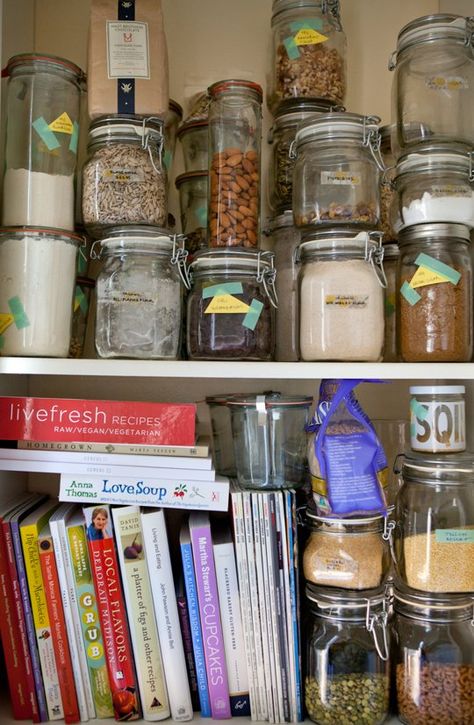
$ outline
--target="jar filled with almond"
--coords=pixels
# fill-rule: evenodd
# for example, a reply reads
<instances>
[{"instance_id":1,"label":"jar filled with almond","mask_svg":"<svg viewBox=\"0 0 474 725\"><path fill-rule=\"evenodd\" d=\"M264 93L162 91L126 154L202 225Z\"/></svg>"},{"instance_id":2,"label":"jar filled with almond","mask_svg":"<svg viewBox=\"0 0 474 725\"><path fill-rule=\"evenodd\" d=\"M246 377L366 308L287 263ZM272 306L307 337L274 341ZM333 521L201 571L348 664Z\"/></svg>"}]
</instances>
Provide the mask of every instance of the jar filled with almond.
<instances>
[{"instance_id":1,"label":"jar filled with almond","mask_svg":"<svg viewBox=\"0 0 474 725\"><path fill-rule=\"evenodd\" d=\"M209 247L239 246L244 247L257 247L259 239L261 118L262 90L258 84L244 80L224 80L213 84L208 90L210 98L209 115L209 215Z\"/></svg>"}]
</instances>

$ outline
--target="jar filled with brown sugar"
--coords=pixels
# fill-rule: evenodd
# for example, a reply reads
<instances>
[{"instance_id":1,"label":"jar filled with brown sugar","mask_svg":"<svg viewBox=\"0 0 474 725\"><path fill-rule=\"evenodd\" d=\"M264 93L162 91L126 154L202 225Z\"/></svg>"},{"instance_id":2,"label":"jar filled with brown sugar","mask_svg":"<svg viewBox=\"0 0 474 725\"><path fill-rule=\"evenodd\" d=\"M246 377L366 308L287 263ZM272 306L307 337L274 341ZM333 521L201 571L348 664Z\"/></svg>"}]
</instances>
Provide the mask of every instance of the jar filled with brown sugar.
<instances>
[{"instance_id":1,"label":"jar filled with brown sugar","mask_svg":"<svg viewBox=\"0 0 474 725\"><path fill-rule=\"evenodd\" d=\"M410 226L399 231L400 258L397 277L397 323L400 357L405 362L468 362L472 358L472 265L469 248L470 234L466 225L438 222Z\"/></svg>"}]
</instances>

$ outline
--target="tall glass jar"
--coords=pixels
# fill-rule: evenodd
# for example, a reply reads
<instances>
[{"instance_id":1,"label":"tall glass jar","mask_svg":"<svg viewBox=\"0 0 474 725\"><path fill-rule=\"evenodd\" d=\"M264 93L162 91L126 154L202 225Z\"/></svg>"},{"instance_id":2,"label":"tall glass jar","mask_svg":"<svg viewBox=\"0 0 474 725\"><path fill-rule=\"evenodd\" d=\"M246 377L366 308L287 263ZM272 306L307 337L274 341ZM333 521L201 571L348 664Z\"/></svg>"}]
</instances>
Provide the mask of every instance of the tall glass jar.
<instances>
[{"instance_id":1,"label":"tall glass jar","mask_svg":"<svg viewBox=\"0 0 474 725\"><path fill-rule=\"evenodd\" d=\"M274 315L276 304L274 289L275 272L273 262L273 252L238 249L220 249L197 252L190 266L192 288L188 297L187 314L187 352L190 359L225 360L269 360L273 358L275 342Z\"/></svg>"},{"instance_id":2,"label":"tall glass jar","mask_svg":"<svg viewBox=\"0 0 474 725\"><path fill-rule=\"evenodd\" d=\"M162 168L163 123L161 119L118 114L100 117L91 123L89 131L88 159L83 168L82 189L82 205L84 225L91 236L98 237L114 226L143 224L164 227L167 222L167 206L166 173Z\"/></svg>"},{"instance_id":3,"label":"tall glass jar","mask_svg":"<svg viewBox=\"0 0 474 725\"><path fill-rule=\"evenodd\" d=\"M224 80L213 84L208 90L210 98L208 125L209 137L209 189L210 193L208 218L209 226L209 247L240 246L249 248L259 246L260 224L260 190L262 89L258 84L244 80Z\"/></svg>"},{"instance_id":4,"label":"tall glass jar","mask_svg":"<svg viewBox=\"0 0 474 725\"><path fill-rule=\"evenodd\" d=\"M380 178L380 223L379 228L383 234L385 243L397 240L397 233L393 227L391 218L393 201L395 195L395 191L392 183L395 172L395 159L391 147L391 139L392 125L387 125L380 128L380 148L383 164L385 168Z\"/></svg>"},{"instance_id":5,"label":"tall glass jar","mask_svg":"<svg viewBox=\"0 0 474 725\"><path fill-rule=\"evenodd\" d=\"M223 395L214 395L206 397L206 402L209 408L212 437L213 459L216 472L217 474L235 478L236 472L230 410L228 403L233 396L228 394Z\"/></svg>"},{"instance_id":6,"label":"tall glass jar","mask_svg":"<svg viewBox=\"0 0 474 725\"><path fill-rule=\"evenodd\" d=\"M207 247L207 224L208 202L208 171L196 171L190 173L182 174L177 177L175 183L179 193L181 224L181 230L185 238L185 246L189 253L194 254L198 249Z\"/></svg>"},{"instance_id":7,"label":"tall glass jar","mask_svg":"<svg viewBox=\"0 0 474 725\"><path fill-rule=\"evenodd\" d=\"M184 267L185 253L181 242L177 242L176 237L165 231L155 227L135 227L131 226L110 230L109 236L100 241L103 266L97 280L96 291L96 321L95 344L98 355L102 358L177 359L180 348L183 307L182 282L186 281Z\"/></svg>"},{"instance_id":8,"label":"tall glass jar","mask_svg":"<svg viewBox=\"0 0 474 725\"><path fill-rule=\"evenodd\" d=\"M368 590L364 593L320 587L309 583L306 585L307 629L305 702L309 717L318 724L337 725L344 723L356 723L360 725L381 725L388 715L390 682L389 677L389 643L387 606L384 588Z\"/></svg>"},{"instance_id":9,"label":"tall glass jar","mask_svg":"<svg viewBox=\"0 0 474 725\"><path fill-rule=\"evenodd\" d=\"M394 588L393 647L393 662L398 716L404 725L418 725L438 722L456 725L471 725L474 721L474 620L472 596L454 595L419 594L409 590L398 582Z\"/></svg>"},{"instance_id":10,"label":"tall glass jar","mask_svg":"<svg viewBox=\"0 0 474 725\"><path fill-rule=\"evenodd\" d=\"M390 59L389 68L395 71L392 87L392 117L395 125L392 148L403 151L426 142L461 142L470 147L474 146L474 97L472 91L474 84L474 19L451 14L434 14L415 19L402 28L398 36L397 49Z\"/></svg>"},{"instance_id":11,"label":"tall glass jar","mask_svg":"<svg viewBox=\"0 0 474 725\"><path fill-rule=\"evenodd\" d=\"M381 359L384 339L384 279L382 262L383 254L379 233L374 233L376 237L367 232L355 233L338 229L315 233L304 238L298 249L298 255L301 260L301 270L299 278L300 347L301 359L306 361L327 360L356 361L377 361Z\"/></svg>"},{"instance_id":12,"label":"tall glass jar","mask_svg":"<svg viewBox=\"0 0 474 725\"><path fill-rule=\"evenodd\" d=\"M461 593L474 592L474 458L472 454L463 453L434 455L410 453L405 455L401 470L403 483L396 500L395 550L399 577L412 589L432 593Z\"/></svg>"},{"instance_id":13,"label":"tall glass jar","mask_svg":"<svg viewBox=\"0 0 474 725\"><path fill-rule=\"evenodd\" d=\"M386 286L384 290L385 306L385 326L384 347L383 362L394 362L398 360L396 315L397 293L397 270L400 251L397 243L383 243L383 249L384 253L383 260L386 279Z\"/></svg>"},{"instance_id":14,"label":"tall glass jar","mask_svg":"<svg viewBox=\"0 0 474 725\"><path fill-rule=\"evenodd\" d=\"M3 184L3 210L2 223L6 226L38 226L74 230L74 183L79 135L80 99L85 80L84 72L72 62L62 58L40 54L25 53L9 59L6 70L8 81L6 108L5 174Z\"/></svg>"},{"instance_id":15,"label":"tall glass jar","mask_svg":"<svg viewBox=\"0 0 474 725\"><path fill-rule=\"evenodd\" d=\"M439 223L419 224L399 230L400 258L397 277L397 327L401 360L408 362L432 361L437 362L467 362L471 360L473 343L472 300L472 265L469 249L470 233L466 225Z\"/></svg>"},{"instance_id":16,"label":"tall glass jar","mask_svg":"<svg viewBox=\"0 0 474 725\"><path fill-rule=\"evenodd\" d=\"M296 226L303 227L314 225L325 226L345 225L370 229L378 225L380 217L380 196L379 192L380 172L383 167L379 149L380 138L378 129L379 117L349 113L336 112L325 114L297 131L293 148L290 153L296 156L293 180L293 209Z\"/></svg>"},{"instance_id":17,"label":"tall glass jar","mask_svg":"<svg viewBox=\"0 0 474 725\"><path fill-rule=\"evenodd\" d=\"M282 99L306 96L326 100L338 104L343 104L346 88L346 38L341 24L338 0L274 0L272 10L272 47L271 76L269 80L267 103L273 114Z\"/></svg>"}]
</instances>

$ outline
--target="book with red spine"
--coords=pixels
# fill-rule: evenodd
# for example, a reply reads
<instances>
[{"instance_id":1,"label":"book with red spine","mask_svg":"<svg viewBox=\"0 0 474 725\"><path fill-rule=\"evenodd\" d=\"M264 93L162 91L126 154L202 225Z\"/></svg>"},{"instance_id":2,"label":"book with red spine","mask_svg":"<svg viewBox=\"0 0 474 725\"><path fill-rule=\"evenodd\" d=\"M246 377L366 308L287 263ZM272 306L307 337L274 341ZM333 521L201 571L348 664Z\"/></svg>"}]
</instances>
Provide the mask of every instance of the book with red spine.
<instances>
[{"instance_id":1,"label":"book with red spine","mask_svg":"<svg viewBox=\"0 0 474 725\"><path fill-rule=\"evenodd\" d=\"M137 692L137 683L134 667L129 629L128 628L124 596L120 579L120 571L114 539L110 511L107 505L83 507L86 526L86 533L99 615L102 631L115 720L137 720L140 716L140 706Z\"/></svg>"}]
</instances>

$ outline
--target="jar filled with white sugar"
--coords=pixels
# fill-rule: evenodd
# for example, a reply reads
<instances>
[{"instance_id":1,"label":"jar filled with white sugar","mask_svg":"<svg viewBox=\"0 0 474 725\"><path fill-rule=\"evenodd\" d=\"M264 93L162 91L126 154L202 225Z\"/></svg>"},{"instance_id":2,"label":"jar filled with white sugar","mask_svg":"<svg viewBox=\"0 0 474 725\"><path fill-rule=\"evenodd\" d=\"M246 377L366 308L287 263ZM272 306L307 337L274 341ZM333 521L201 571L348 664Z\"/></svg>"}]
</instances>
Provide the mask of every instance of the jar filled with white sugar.
<instances>
[{"instance_id":1,"label":"jar filled with white sugar","mask_svg":"<svg viewBox=\"0 0 474 725\"><path fill-rule=\"evenodd\" d=\"M299 281L300 335L300 349L301 359L307 361L329 360L342 361L381 361L384 339L384 289L386 282L383 267L383 251L379 232L360 232L356 234L346 230L331 230L324 232L318 232L304 238L297 251L301 264Z\"/></svg>"}]
</instances>

